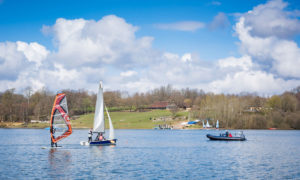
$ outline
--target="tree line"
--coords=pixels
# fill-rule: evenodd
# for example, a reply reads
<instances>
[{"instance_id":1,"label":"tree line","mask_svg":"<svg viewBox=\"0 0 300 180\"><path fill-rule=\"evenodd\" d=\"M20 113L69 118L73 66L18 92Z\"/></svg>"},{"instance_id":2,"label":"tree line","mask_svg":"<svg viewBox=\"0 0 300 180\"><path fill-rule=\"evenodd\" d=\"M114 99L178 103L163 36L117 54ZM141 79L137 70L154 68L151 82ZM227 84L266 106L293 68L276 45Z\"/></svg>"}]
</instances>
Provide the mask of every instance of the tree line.
<instances>
[{"instance_id":1,"label":"tree line","mask_svg":"<svg viewBox=\"0 0 300 180\"><path fill-rule=\"evenodd\" d=\"M129 94L128 92L114 91L108 91L104 92L104 100L106 105L110 111L139 111L144 110L151 106L154 102L161 101L166 101L179 108L189 108L191 117L193 119L209 120L213 123L219 120L221 127L226 128L256 129L269 128L300 129L300 86L290 91L285 92L280 95L274 95L270 97L262 97L255 94L245 93L236 95L232 94L222 94L206 93L202 90L185 88L180 90L172 88L171 84L143 93L139 93ZM0 93L0 122L23 122L27 123L31 120L49 120L52 107L55 95L53 92L43 89L33 92L29 86L22 94L15 93L15 89L9 89ZM94 112L97 95L84 90L62 90L67 95L68 107L70 117L74 116Z\"/></svg>"}]
</instances>

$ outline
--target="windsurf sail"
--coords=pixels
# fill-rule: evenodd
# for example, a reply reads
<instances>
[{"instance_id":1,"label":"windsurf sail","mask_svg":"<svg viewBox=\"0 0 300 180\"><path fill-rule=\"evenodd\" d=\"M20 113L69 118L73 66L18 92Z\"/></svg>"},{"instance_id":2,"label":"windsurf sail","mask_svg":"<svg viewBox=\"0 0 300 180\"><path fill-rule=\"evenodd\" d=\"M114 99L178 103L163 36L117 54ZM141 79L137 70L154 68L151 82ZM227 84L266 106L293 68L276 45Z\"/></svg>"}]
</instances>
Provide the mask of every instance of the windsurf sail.
<instances>
[{"instance_id":1,"label":"windsurf sail","mask_svg":"<svg viewBox=\"0 0 300 180\"><path fill-rule=\"evenodd\" d=\"M61 94L57 94L55 99L54 102L51 115L50 124L50 131L52 143L56 143L62 139L67 137L67 136L71 135L72 131L72 130L69 118L68 113L67 101L66 96L64 93L59 93Z\"/></svg>"},{"instance_id":2,"label":"windsurf sail","mask_svg":"<svg viewBox=\"0 0 300 180\"><path fill-rule=\"evenodd\" d=\"M97 96L96 107L94 119L93 132L100 132L104 133L105 129L104 116L104 110L103 95L103 91L102 82L100 82L99 87L98 93Z\"/></svg>"},{"instance_id":3,"label":"windsurf sail","mask_svg":"<svg viewBox=\"0 0 300 180\"><path fill-rule=\"evenodd\" d=\"M109 121L109 129L110 127L109 132L109 138L110 140L114 139L114 130L112 122L109 114L106 105L105 107L106 111Z\"/></svg>"}]
</instances>

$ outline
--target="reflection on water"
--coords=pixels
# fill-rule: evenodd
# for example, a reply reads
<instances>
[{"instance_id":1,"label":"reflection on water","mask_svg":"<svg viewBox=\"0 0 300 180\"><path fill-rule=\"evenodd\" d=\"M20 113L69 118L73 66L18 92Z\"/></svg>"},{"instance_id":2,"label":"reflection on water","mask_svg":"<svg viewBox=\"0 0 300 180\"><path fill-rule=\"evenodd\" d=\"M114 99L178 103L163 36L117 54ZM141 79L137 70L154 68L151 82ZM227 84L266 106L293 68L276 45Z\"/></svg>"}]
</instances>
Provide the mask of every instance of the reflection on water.
<instances>
[{"instance_id":1,"label":"reflection on water","mask_svg":"<svg viewBox=\"0 0 300 180\"><path fill-rule=\"evenodd\" d=\"M72 157L71 153L67 150L56 148L50 148L48 155L48 159L50 167L49 174L50 177L58 177L65 174L70 168L70 166L72 162Z\"/></svg>"},{"instance_id":2,"label":"reflection on water","mask_svg":"<svg viewBox=\"0 0 300 180\"><path fill-rule=\"evenodd\" d=\"M113 145L111 146L92 146L88 147L93 154L93 156L98 157L108 156L108 157L112 156L113 152L114 154L114 148L117 146Z\"/></svg>"}]
</instances>

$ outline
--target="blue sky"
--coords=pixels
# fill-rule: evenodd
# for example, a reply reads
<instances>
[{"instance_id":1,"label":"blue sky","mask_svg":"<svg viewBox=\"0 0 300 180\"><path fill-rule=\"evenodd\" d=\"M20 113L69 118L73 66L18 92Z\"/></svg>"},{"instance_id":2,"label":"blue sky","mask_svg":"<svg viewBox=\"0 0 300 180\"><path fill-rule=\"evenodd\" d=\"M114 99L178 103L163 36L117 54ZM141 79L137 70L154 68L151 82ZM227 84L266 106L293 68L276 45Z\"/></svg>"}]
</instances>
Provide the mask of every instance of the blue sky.
<instances>
[{"instance_id":1,"label":"blue sky","mask_svg":"<svg viewBox=\"0 0 300 180\"><path fill-rule=\"evenodd\" d=\"M242 2L237 0L229 1L201 1L197 0L193 1L174 0L164 1L159 0L149 1L131 0L133 1L115 0L99 1L95 0L89 1L68 1L64 0L44 1L38 1L2 0L0 7L1 16L0 17L0 41L22 41L29 42L36 41L41 43L50 49L54 48L50 38L42 34L41 29L42 25L50 25L54 24L57 18L75 19L79 18L99 20L104 16L113 14L123 18L129 23L139 27L141 27L136 36L152 36L155 38L154 47L163 50L174 52L183 53L189 51L197 52L204 58L213 60L228 55L236 53L237 49L234 41L238 40L233 35L232 26L236 17L232 14L237 13L245 12L250 9L255 5L266 1L248 1ZM204 28L194 32L163 31L153 28L156 23L165 23L190 20L195 21L200 21L209 24L219 12L227 13L231 23L227 28L220 30L211 30Z\"/></svg>"},{"instance_id":2,"label":"blue sky","mask_svg":"<svg viewBox=\"0 0 300 180\"><path fill-rule=\"evenodd\" d=\"M131 0L133 1L116 0L98 1L94 0L86 1L47 0L43 1L35 0L0 0L0 77L1 90L16 88L20 93L26 84L37 90L44 87L54 91L59 88L87 89L95 92L99 79L103 80L109 90L144 91L163 85L170 84L177 88L191 87L219 93L228 93L253 92L264 95L277 94L300 85L299 80L300 76L292 66L300 63L298 48L300 27L299 23L300 9L298 1L283 1L279 0L267 1L254 0L248 1L231 0L227 1L191 1L175 0L165 1L161 0L149 1ZM289 55L279 51L277 46L285 45L288 50L296 53ZM50 82L42 78L51 75L62 80ZM67 34L76 26L80 26L80 31ZM74 85L74 76L80 79L80 83ZM114 23L108 28L100 24L104 23ZM63 40L63 36L69 36L76 39ZM258 79L262 79L270 83L260 83ZM277 49L279 53L271 53ZM83 43L81 48L77 43ZM83 21L77 23L78 18ZM91 46L82 46L86 43ZM249 12L255 10L255 14ZM241 27L237 28L239 22ZM261 43L263 47L258 48ZM74 57L74 61L69 60Z\"/></svg>"}]
</instances>

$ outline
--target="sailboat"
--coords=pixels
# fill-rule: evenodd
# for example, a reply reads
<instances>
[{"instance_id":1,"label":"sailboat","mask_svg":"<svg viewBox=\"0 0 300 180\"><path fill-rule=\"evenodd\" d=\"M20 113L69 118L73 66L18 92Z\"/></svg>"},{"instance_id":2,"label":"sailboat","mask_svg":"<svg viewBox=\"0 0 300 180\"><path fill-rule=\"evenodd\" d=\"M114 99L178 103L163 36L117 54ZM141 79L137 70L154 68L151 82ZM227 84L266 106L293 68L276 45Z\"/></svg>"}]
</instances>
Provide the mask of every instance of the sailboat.
<instances>
[{"instance_id":1,"label":"sailboat","mask_svg":"<svg viewBox=\"0 0 300 180\"><path fill-rule=\"evenodd\" d=\"M216 129L219 129L219 121L217 119L216 125Z\"/></svg>"},{"instance_id":2,"label":"sailboat","mask_svg":"<svg viewBox=\"0 0 300 180\"><path fill-rule=\"evenodd\" d=\"M206 128L211 128L211 125L210 127L209 123L207 119Z\"/></svg>"},{"instance_id":3,"label":"sailboat","mask_svg":"<svg viewBox=\"0 0 300 180\"><path fill-rule=\"evenodd\" d=\"M68 109L66 95L63 93L58 93L55 98L51 114L50 125L51 146L52 147L57 147L57 142L67 137L72 134L72 130L68 114Z\"/></svg>"},{"instance_id":4,"label":"sailboat","mask_svg":"<svg viewBox=\"0 0 300 180\"><path fill-rule=\"evenodd\" d=\"M203 128L206 128L204 120L202 121L203 125Z\"/></svg>"},{"instance_id":5,"label":"sailboat","mask_svg":"<svg viewBox=\"0 0 300 180\"><path fill-rule=\"evenodd\" d=\"M99 135L101 135L105 133L105 126L104 109L103 90L102 82L99 83L99 88L97 96L96 106L94 120L93 129L93 133L97 133L98 135L94 141L92 136L92 141L89 142L83 141L80 142L81 145L91 145L96 146L111 145L115 145L117 140L117 139L114 138L114 130L112 122L108 111L105 105L105 108L107 115L109 123L109 135L108 139L99 140Z\"/></svg>"}]
</instances>

